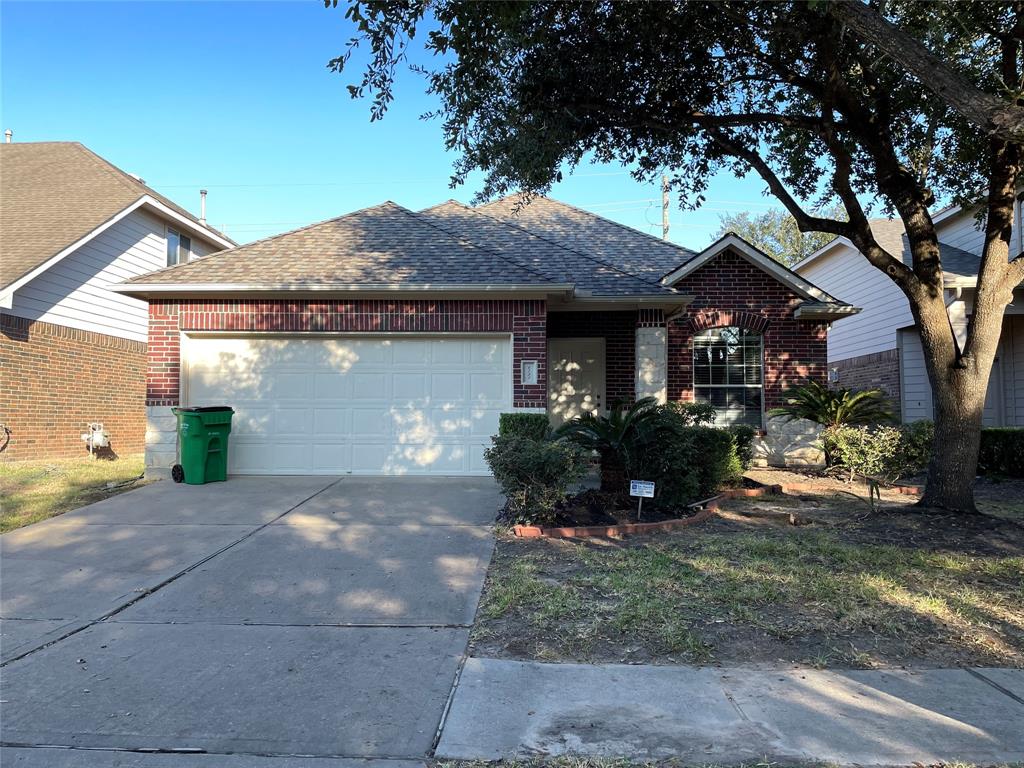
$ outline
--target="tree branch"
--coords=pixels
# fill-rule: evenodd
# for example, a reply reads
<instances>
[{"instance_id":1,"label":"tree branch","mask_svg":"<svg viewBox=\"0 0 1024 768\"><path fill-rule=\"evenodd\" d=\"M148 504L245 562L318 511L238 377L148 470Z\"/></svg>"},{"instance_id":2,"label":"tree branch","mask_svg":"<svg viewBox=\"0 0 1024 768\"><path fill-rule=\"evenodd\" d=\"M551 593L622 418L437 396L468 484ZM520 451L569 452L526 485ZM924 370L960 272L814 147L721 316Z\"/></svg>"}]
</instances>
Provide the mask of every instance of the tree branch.
<instances>
[{"instance_id":1,"label":"tree branch","mask_svg":"<svg viewBox=\"0 0 1024 768\"><path fill-rule=\"evenodd\" d=\"M1017 144L1024 143L1024 108L992 94L979 90L964 76L947 66L946 62L932 53L915 38L897 27L860 0L834 0L828 4L829 13L848 27L861 39L875 46L916 76L917 80L965 118L983 129L990 135Z\"/></svg>"}]
</instances>

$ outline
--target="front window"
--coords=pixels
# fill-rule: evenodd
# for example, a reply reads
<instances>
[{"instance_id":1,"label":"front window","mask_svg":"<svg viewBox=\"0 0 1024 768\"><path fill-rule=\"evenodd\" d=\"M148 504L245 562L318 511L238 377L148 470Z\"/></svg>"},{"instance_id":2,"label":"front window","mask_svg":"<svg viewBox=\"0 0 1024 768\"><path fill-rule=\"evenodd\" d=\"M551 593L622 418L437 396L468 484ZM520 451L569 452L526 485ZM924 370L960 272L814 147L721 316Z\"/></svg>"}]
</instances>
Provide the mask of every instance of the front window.
<instances>
[{"instance_id":1,"label":"front window","mask_svg":"<svg viewBox=\"0 0 1024 768\"><path fill-rule=\"evenodd\" d=\"M762 427L763 374L762 335L737 327L723 327L703 331L694 337L693 362L695 401L712 403L717 412L716 425L747 424L758 428Z\"/></svg>"},{"instance_id":2,"label":"front window","mask_svg":"<svg viewBox=\"0 0 1024 768\"><path fill-rule=\"evenodd\" d=\"M167 265L171 266L188 261L190 256L191 244L190 238L168 227L167 232Z\"/></svg>"}]
</instances>

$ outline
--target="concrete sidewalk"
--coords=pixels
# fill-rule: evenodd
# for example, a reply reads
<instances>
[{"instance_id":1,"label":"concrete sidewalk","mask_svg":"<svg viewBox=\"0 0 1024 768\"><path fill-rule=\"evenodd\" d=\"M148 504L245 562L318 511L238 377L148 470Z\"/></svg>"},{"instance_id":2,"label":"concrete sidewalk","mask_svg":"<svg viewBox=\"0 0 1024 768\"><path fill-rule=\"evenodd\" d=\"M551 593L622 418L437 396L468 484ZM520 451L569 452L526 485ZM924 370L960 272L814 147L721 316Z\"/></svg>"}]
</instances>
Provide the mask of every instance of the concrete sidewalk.
<instances>
[{"instance_id":1,"label":"concrete sidewalk","mask_svg":"<svg viewBox=\"0 0 1024 768\"><path fill-rule=\"evenodd\" d=\"M889 671L764 670L651 666L556 664L473 658L466 661L436 754L438 758L493 759L570 753L595 756L643 759L675 758L699 763L756 760L809 760L847 765L885 765L958 761L997 763L1024 760L1024 670L1009 669Z\"/></svg>"}]
</instances>

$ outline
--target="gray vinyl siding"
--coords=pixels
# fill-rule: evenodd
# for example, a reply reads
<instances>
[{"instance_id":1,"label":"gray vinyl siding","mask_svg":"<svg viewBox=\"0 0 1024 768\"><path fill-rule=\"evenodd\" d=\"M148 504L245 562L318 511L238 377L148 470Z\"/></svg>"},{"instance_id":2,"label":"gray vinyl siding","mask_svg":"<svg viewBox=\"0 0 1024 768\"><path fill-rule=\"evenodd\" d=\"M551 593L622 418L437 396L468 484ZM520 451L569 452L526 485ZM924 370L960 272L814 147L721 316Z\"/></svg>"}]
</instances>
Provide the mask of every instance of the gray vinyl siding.
<instances>
[{"instance_id":1,"label":"gray vinyl siding","mask_svg":"<svg viewBox=\"0 0 1024 768\"><path fill-rule=\"evenodd\" d=\"M814 284L843 301L863 309L862 313L834 322L828 334L828 358L830 362L893 349L897 346L896 329L911 324L913 320L906 297L885 274L871 265L858 251L847 246L838 246L834 252L818 259L800 270L800 274Z\"/></svg>"},{"instance_id":2,"label":"gray vinyl siding","mask_svg":"<svg viewBox=\"0 0 1024 768\"><path fill-rule=\"evenodd\" d=\"M146 302L111 292L108 286L166 266L166 225L164 219L138 208L14 292L12 309L5 311L16 316L113 336L141 341L147 340L148 310ZM192 238L193 250L205 254L217 249L197 238Z\"/></svg>"}]
</instances>

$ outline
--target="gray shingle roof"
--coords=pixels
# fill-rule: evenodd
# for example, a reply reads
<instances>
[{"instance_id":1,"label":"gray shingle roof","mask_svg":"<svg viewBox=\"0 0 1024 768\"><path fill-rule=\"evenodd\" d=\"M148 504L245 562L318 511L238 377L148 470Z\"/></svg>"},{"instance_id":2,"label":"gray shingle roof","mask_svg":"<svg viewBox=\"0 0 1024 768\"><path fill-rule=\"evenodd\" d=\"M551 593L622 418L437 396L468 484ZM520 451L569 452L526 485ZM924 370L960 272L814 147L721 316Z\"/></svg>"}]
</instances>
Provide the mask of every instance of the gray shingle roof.
<instances>
[{"instance_id":1,"label":"gray shingle roof","mask_svg":"<svg viewBox=\"0 0 1024 768\"><path fill-rule=\"evenodd\" d=\"M694 251L570 205L542 196L534 197L529 203L520 205L521 195L512 195L481 206L481 210L493 216L509 221L575 250L594 255L606 263L649 281L655 282L696 255Z\"/></svg>"},{"instance_id":2,"label":"gray shingle roof","mask_svg":"<svg viewBox=\"0 0 1024 768\"><path fill-rule=\"evenodd\" d=\"M532 285L555 284L547 276L438 227L431 219L390 202L379 205L128 280L131 285L190 284L285 285L296 287L333 284L366 285Z\"/></svg>"},{"instance_id":3,"label":"gray shingle roof","mask_svg":"<svg viewBox=\"0 0 1024 768\"><path fill-rule=\"evenodd\" d=\"M203 227L192 214L108 162L77 142L24 142L0 145L0 287L6 287L88 234L146 195L150 196L196 224Z\"/></svg>"},{"instance_id":4,"label":"gray shingle roof","mask_svg":"<svg viewBox=\"0 0 1024 768\"><path fill-rule=\"evenodd\" d=\"M880 246L907 265L912 267L912 259L909 243L903 223L899 220L887 219L872 219L869 223L875 239ZM940 242L939 246L944 275L948 278L972 281L976 280L980 263L980 257L960 248Z\"/></svg>"},{"instance_id":5,"label":"gray shingle roof","mask_svg":"<svg viewBox=\"0 0 1024 768\"><path fill-rule=\"evenodd\" d=\"M674 290L631 274L590 254L566 247L540 233L523 228L517 222L493 217L485 210L469 207L455 201L448 201L420 212L421 216L426 217L453 235L473 242L543 275L554 282L575 284L577 295L609 296L633 296L644 295L669 297L675 294Z\"/></svg>"}]
</instances>

